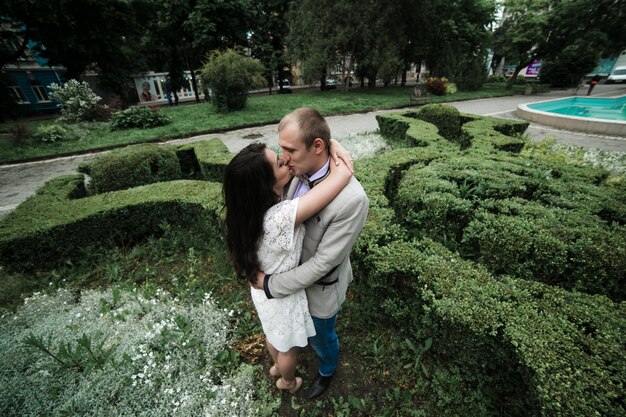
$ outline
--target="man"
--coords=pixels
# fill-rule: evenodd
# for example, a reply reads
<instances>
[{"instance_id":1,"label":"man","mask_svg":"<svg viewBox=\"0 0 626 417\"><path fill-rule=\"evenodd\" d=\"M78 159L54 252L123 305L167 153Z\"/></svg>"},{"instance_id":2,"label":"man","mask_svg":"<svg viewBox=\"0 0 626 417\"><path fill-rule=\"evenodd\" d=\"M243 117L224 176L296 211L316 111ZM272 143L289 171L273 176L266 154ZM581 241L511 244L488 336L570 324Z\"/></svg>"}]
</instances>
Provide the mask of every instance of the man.
<instances>
[{"instance_id":1,"label":"man","mask_svg":"<svg viewBox=\"0 0 626 417\"><path fill-rule=\"evenodd\" d=\"M306 289L310 312L316 329L316 335L309 340L318 360L319 372L309 388L308 398L313 399L322 394L328 387L339 362L339 341L335 330L337 315L346 296L348 286L352 279L352 272L349 256L353 245L364 225L368 211L368 200L362 187L353 176L349 183L329 205L305 222L306 231L300 266L288 272L273 275L257 274L257 288L263 288L268 298L284 297L302 288ZM284 117L279 124L279 144L283 151L282 158L295 176L290 185L287 198L295 198L301 196L326 177L329 171L330 130L325 120L316 110L309 108L300 108Z\"/></svg>"},{"instance_id":2,"label":"man","mask_svg":"<svg viewBox=\"0 0 626 417\"><path fill-rule=\"evenodd\" d=\"M587 94L588 97L590 95L592 91L599 82L601 80L601 76L598 74L596 74L590 81L590 85Z\"/></svg>"}]
</instances>

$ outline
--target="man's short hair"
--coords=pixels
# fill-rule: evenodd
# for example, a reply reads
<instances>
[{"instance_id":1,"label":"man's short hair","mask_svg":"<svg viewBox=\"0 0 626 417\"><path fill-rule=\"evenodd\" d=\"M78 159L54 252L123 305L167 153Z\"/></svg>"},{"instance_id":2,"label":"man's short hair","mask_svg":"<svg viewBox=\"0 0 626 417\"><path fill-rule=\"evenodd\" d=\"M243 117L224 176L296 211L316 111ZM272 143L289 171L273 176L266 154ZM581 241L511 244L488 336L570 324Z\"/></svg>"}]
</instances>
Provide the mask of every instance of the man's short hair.
<instances>
[{"instance_id":1,"label":"man's short hair","mask_svg":"<svg viewBox=\"0 0 626 417\"><path fill-rule=\"evenodd\" d=\"M298 127L300 138L304 143L307 150L311 148L316 138L321 138L324 142L327 152L330 152L330 129L324 117L316 110L312 108L303 107L297 109L283 117L279 124L278 129L279 132L290 123L296 123Z\"/></svg>"}]
</instances>

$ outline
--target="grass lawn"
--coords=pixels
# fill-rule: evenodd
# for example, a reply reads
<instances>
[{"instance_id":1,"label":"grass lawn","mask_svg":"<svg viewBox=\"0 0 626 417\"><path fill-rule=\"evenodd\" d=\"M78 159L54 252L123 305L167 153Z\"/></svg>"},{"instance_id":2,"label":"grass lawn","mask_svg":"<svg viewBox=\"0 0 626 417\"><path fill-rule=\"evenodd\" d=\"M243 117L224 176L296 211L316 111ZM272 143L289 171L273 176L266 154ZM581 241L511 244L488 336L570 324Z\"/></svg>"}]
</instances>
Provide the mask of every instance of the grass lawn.
<instances>
[{"instance_id":1,"label":"grass lawn","mask_svg":"<svg viewBox=\"0 0 626 417\"><path fill-rule=\"evenodd\" d=\"M224 114L217 113L212 106L206 103L182 105L175 107L164 107L160 110L170 116L172 123L162 127L147 129L135 129L112 131L107 123L82 123L71 127L81 139L50 144L36 143L32 141L19 145L15 144L9 134L0 139L0 164L52 157L122 146L130 144L171 139L277 122L286 114L299 107L307 106L316 108L325 116L337 114L363 112L379 109L399 108L408 106L412 87L392 86L388 87L353 89L345 93L338 90L322 92L304 92L285 95L257 96L250 97L245 110ZM447 102L508 95L515 93L505 89L503 85L491 85L474 92L459 92L441 97L433 96L433 102ZM33 134L39 126L56 123L56 119L23 122L27 129ZM14 123L2 123L0 127L0 133L9 132Z\"/></svg>"}]
</instances>

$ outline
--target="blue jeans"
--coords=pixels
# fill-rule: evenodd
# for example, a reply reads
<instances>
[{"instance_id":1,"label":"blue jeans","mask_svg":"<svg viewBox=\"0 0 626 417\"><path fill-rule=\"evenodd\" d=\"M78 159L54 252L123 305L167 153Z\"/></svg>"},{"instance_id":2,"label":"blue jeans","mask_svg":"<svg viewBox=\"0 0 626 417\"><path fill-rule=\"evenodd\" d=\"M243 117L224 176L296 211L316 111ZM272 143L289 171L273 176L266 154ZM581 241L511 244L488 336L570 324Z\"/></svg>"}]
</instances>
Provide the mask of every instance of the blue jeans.
<instances>
[{"instance_id":1,"label":"blue jeans","mask_svg":"<svg viewBox=\"0 0 626 417\"><path fill-rule=\"evenodd\" d=\"M312 317L317 335L309 338L309 342L316 354L319 364L319 373L323 376L329 376L333 374L338 366L339 356L339 343L337 335L335 331L337 315L327 319Z\"/></svg>"}]
</instances>

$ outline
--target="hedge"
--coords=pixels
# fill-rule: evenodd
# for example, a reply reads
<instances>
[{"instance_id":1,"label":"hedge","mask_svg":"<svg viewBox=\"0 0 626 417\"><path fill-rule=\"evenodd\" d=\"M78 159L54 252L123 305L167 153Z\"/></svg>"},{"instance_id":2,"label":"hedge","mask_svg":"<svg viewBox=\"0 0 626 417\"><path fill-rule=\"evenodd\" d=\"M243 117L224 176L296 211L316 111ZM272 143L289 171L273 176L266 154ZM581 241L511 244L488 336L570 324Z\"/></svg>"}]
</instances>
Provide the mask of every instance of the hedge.
<instances>
[{"instance_id":1,"label":"hedge","mask_svg":"<svg viewBox=\"0 0 626 417\"><path fill-rule=\"evenodd\" d=\"M626 325L625 307L604 297L571 292L539 283L505 277L496 278L474 263L462 259L429 240L412 242L397 241L384 246L371 248L364 262L367 273L360 276L364 281L358 287L361 297L374 297L376 304L382 307L376 320L383 320L404 328L414 329L433 338L434 360L446 365L441 376L432 380L433 394L441 401L435 414L443 416L472 415L499 415L503 408L509 416L537 416L624 415L623 383L626 379L622 341ZM456 380L445 373L461 375L462 380ZM472 402L466 399L467 392L472 392Z\"/></svg>"},{"instance_id":2,"label":"hedge","mask_svg":"<svg viewBox=\"0 0 626 417\"><path fill-rule=\"evenodd\" d=\"M432 414L441 416L486 415L541 416L626 415L623 388L626 377L626 365L622 342L626 324L626 307L603 296L573 292L539 282L493 274L482 265L461 257L427 238L411 239L412 234L397 225L407 223L405 215L411 193L427 197L436 191L458 197L461 177L476 180L476 175L457 175L486 157L485 168L495 161L500 163L489 179L480 177L476 184L485 183L473 202L479 213L488 212L489 207L510 201L519 203L519 207L509 204L511 210L527 207L550 211L554 209L520 198L518 194L539 197L556 196L564 187L540 187L545 165L532 168L533 162L508 154L499 154L491 139L483 140L478 128L488 129L501 123L493 122L473 125L473 147L462 152L432 141L421 141L421 148L401 149L376 158L359 161L357 172L366 172L361 181L371 199L370 212L366 226L356 243L353 255L357 278L352 287L356 305L379 307L366 310L373 316L368 319L396 329L399 337L434 338L433 347L428 353ZM424 122L411 123L411 117L396 114L379 116L381 133L410 142L433 131L417 132ZM577 203L580 218L599 227L609 227L594 213L601 204L585 212ZM573 182L586 178L565 167L553 173L556 178L564 177ZM604 189L595 194L620 200ZM513 190L506 191L507 181L514 178ZM623 250L616 246L614 256L623 258ZM613 272L610 279L619 284L622 278ZM499 198L480 200L483 192ZM467 124L480 119L462 116ZM446 175L440 179L436 173L447 168ZM500 184L493 184L500 172Z\"/></svg>"},{"instance_id":3,"label":"hedge","mask_svg":"<svg viewBox=\"0 0 626 417\"><path fill-rule=\"evenodd\" d=\"M523 278L537 280L569 289L606 295L617 301L626 300L626 289L623 284L626 277L626 227L618 225L606 225L594 216L584 213L545 207L527 202L511 201L492 202L491 211L479 210L464 232L461 250L466 254L472 253L474 259L498 274L508 274ZM507 215L502 211L514 211L515 215ZM508 205L513 210L501 210Z\"/></svg>"},{"instance_id":4,"label":"hedge","mask_svg":"<svg viewBox=\"0 0 626 417\"><path fill-rule=\"evenodd\" d=\"M460 114L458 110L452 106L440 104L429 104L422 107L418 113L417 118L437 126L439 133L445 138L453 141L459 138L461 131Z\"/></svg>"},{"instance_id":5,"label":"hedge","mask_svg":"<svg viewBox=\"0 0 626 417\"><path fill-rule=\"evenodd\" d=\"M80 255L81 248L90 246L111 245L136 241L150 235L160 234L163 222L186 227L213 223L207 220L207 207L214 206L221 198L221 184L201 181L183 180L160 183L73 200L69 196L82 185L83 177L76 175L56 178L45 184L41 192L25 201L0 224L0 261L8 269L29 269L51 266Z\"/></svg>"},{"instance_id":6,"label":"hedge","mask_svg":"<svg viewBox=\"0 0 626 417\"><path fill-rule=\"evenodd\" d=\"M582 175L580 168L571 170L561 168L557 171L546 165L532 165L528 159L515 154L487 153L481 148L476 152L448 153L446 159L440 158L426 165L418 164L407 169L398 183L398 191L393 200L399 223L414 237L430 237L461 253L464 257L483 263L495 274L509 274L581 291L604 294L617 301L625 300L626 290L621 284L626 276L626 237L623 214L626 206L626 196L618 189L595 183L606 176L597 172L589 176ZM503 211L499 201L519 201Z\"/></svg>"},{"instance_id":7,"label":"hedge","mask_svg":"<svg viewBox=\"0 0 626 417\"><path fill-rule=\"evenodd\" d=\"M186 180L164 182L118 191L87 196L82 175L75 175L55 178L47 183L34 195L21 204L0 223L0 264L11 270L24 270L55 265L69 258L79 256L83 247L95 245L108 245L132 242L161 232L161 225L165 222L186 227L197 227L215 234L215 220L221 204L221 184L214 182ZM195 158L202 171L216 177L226 164L225 145L219 140L184 145L183 151L196 150L199 154ZM127 162L132 160L122 154L120 159ZM189 168L183 162L184 170L188 172ZM92 170L92 165L81 169Z\"/></svg>"},{"instance_id":8,"label":"hedge","mask_svg":"<svg viewBox=\"0 0 626 417\"><path fill-rule=\"evenodd\" d=\"M182 174L179 161L174 147L169 145L143 144L129 146L100 155L90 162L87 170L92 178L88 188L95 194L126 189L153 183L181 179Z\"/></svg>"},{"instance_id":9,"label":"hedge","mask_svg":"<svg viewBox=\"0 0 626 417\"><path fill-rule=\"evenodd\" d=\"M530 122L490 118L485 117L468 122L462 125L462 131L469 136L473 146L480 147L492 147L498 150L517 153L523 149L525 141L518 136L528 128Z\"/></svg>"}]
</instances>

